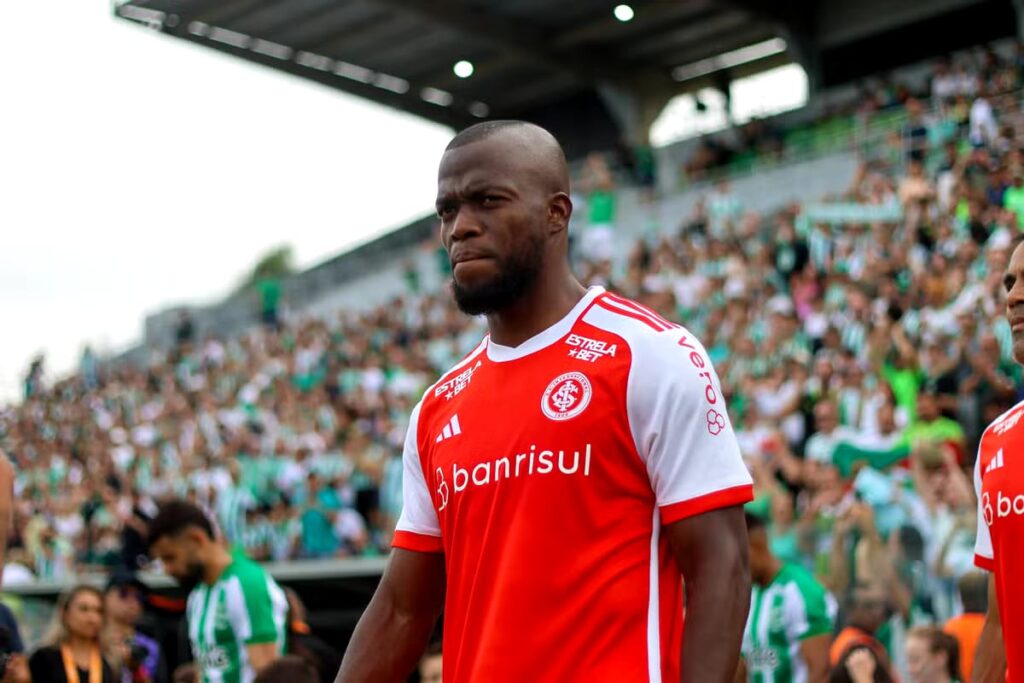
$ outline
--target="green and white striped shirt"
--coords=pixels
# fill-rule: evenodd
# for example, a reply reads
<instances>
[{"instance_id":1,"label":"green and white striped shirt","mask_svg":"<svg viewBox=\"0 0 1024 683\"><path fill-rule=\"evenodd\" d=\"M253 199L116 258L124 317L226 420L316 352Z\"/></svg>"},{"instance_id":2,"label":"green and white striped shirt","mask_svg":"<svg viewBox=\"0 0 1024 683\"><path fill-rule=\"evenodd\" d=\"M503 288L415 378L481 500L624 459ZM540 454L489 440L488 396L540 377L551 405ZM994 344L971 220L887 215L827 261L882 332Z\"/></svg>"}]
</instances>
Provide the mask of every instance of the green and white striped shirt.
<instances>
[{"instance_id":1,"label":"green and white striped shirt","mask_svg":"<svg viewBox=\"0 0 1024 683\"><path fill-rule=\"evenodd\" d=\"M744 633L742 653L745 659L749 683L806 683L808 679L807 665L800 654L801 643L812 637L832 632L837 609L835 600L808 572L798 565L784 563L780 571L768 586L753 585L751 607Z\"/></svg>"},{"instance_id":2,"label":"green and white striped shirt","mask_svg":"<svg viewBox=\"0 0 1024 683\"><path fill-rule=\"evenodd\" d=\"M232 562L213 585L200 584L190 592L187 603L187 618L194 659L199 669L202 683L251 683L256 674L248 660L247 645L275 643L280 654L284 653L286 633L287 602L284 592L261 566L239 554L234 554Z\"/></svg>"}]
</instances>

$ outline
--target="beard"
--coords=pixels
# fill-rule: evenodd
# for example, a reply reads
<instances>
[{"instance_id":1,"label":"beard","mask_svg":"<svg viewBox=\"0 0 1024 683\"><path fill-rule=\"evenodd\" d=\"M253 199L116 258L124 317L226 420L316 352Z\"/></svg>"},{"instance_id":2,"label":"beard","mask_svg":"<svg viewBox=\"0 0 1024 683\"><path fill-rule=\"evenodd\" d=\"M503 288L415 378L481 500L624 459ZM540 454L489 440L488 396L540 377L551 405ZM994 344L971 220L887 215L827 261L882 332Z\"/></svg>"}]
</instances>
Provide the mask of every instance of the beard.
<instances>
[{"instance_id":1,"label":"beard","mask_svg":"<svg viewBox=\"0 0 1024 683\"><path fill-rule=\"evenodd\" d=\"M190 592L200 583L204 572L204 567L199 561L194 561L187 566L186 573L174 577L178 584Z\"/></svg>"},{"instance_id":2,"label":"beard","mask_svg":"<svg viewBox=\"0 0 1024 683\"><path fill-rule=\"evenodd\" d=\"M506 308L515 303L536 283L543 262L544 250L543 239L533 238L526 242L522 250L498 261L499 273L491 280L470 285L461 285L453 275L451 283L455 302L460 311L471 316L491 314Z\"/></svg>"}]
</instances>

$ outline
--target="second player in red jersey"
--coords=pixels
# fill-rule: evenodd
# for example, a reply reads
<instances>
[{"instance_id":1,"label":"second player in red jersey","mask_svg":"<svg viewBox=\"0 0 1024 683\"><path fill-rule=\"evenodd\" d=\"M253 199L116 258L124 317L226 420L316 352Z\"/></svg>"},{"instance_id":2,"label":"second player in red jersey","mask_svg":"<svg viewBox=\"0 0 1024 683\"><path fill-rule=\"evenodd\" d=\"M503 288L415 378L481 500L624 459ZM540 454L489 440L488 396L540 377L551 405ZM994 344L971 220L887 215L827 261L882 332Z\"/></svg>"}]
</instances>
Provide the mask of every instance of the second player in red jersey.
<instances>
[{"instance_id":1,"label":"second player in red jersey","mask_svg":"<svg viewBox=\"0 0 1024 683\"><path fill-rule=\"evenodd\" d=\"M973 673L974 682L987 683L1004 680L1016 682L1024 681L1024 592L1019 579L1024 575L1024 444L1024 402L1021 402L995 420L982 434L974 476L979 508L975 560L978 566L991 572L989 610L978 646ZM1011 327L1015 360L1024 365L1024 242L1013 250L1003 282L1007 295L1007 316Z\"/></svg>"}]
</instances>

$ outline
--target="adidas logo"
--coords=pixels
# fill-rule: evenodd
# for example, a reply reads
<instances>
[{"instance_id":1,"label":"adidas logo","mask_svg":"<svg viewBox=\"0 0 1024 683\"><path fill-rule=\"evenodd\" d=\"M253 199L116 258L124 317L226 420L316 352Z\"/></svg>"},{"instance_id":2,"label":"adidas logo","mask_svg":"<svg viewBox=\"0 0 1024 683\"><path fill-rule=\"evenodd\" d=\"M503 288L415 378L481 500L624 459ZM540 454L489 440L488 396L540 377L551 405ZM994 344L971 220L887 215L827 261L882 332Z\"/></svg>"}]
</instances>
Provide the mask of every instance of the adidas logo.
<instances>
[{"instance_id":1,"label":"adidas logo","mask_svg":"<svg viewBox=\"0 0 1024 683\"><path fill-rule=\"evenodd\" d=\"M990 472L1003 467L1004 465L1004 458L1003 449L999 449L994 458L989 462L984 471L983 474L987 474Z\"/></svg>"},{"instance_id":2,"label":"adidas logo","mask_svg":"<svg viewBox=\"0 0 1024 683\"><path fill-rule=\"evenodd\" d=\"M435 442L439 443L445 440L460 435L462 430L460 426L457 414L454 414L451 418L442 431L436 438Z\"/></svg>"}]
</instances>

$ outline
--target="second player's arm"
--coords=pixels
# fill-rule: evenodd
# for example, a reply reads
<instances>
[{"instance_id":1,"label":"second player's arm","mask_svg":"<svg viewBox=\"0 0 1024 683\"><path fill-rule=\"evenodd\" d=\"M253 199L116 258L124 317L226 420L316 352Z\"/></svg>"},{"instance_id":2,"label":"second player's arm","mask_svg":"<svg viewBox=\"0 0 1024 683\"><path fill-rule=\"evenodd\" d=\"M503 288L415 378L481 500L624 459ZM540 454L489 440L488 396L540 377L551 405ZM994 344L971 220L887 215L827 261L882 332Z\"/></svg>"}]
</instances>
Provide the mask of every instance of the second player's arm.
<instances>
[{"instance_id":1,"label":"second player's arm","mask_svg":"<svg viewBox=\"0 0 1024 683\"><path fill-rule=\"evenodd\" d=\"M396 548L374 595L359 622L346 651L335 683L401 683L406 681L424 650L443 607L445 590L445 566L443 553L416 552Z\"/></svg>"},{"instance_id":2,"label":"second player's arm","mask_svg":"<svg viewBox=\"0 0 1024 683\"><path fill-rule=\"evenodd\" d=\"M821 634L803 640L800 645L800 656L804 659L807 669L809 683L826 683L829 679L829 650L832 639L831 634Z\"/></svg>"},{"instance_id":3,"label":"second player's arm","mask_svg":"<svg viewBox=\"0 0 1024 683\"><path fill-rule=\"evenodd\" d=\"M1006 666L1005 646L995 586L994 573L989 576L989 593L988 608L982 632L977 646L972 675L972 683L1001 683L1005 680Z\"/></svg>"},{"instance_id":4,"label":"second player's arm","mask_svg":"<svg viewBox=\"0 0 1024 683\"><path fill-rule=\"evenodd\" d=\"M732 683L737 670L743 632L750 604L750 580L746 529L742 507L733 506L714 510L672 523L664 528L684 578L686 597L686 620L681 659L681 683Z\"/></svg>"},{"instance_id":5,"label":"second player's arm","mask_svg":"<svg viewBox=\"0 0 1024 683\"><path fill-rule=\"evenodd\" d=\"M269 643L262 643L250 644L246 646L246 652L250 663L254 671L258 672L273 662L279 655L277 644L274 641Z\"/></svg>"}]
</instances>

